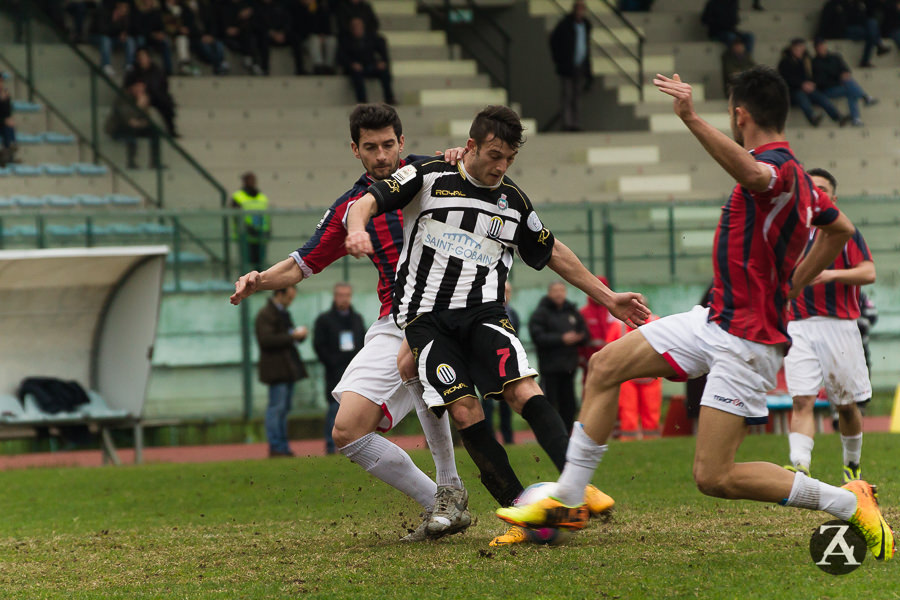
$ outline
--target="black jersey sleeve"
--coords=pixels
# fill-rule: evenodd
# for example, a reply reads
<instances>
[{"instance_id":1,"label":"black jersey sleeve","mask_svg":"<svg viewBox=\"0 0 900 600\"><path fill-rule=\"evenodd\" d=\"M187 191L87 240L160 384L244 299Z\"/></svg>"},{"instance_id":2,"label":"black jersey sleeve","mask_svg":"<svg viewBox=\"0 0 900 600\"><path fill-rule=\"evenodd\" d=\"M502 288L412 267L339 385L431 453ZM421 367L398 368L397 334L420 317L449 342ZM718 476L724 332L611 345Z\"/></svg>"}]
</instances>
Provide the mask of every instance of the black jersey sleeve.
<instances>
[{"instance_id":1,"label":"black jersey sleeve","mask_svg":"<svg viewBox=\"0 0 900 600\"><path fill-rule=\"evenodd\" d=\"M377 215L401 209L411 202L423 186L422 161L411 164L407 164L396 171L387 179L376 182L369 187L369 191L375 197L378 209Z\"/></svg>"},{"instance_id":2,"label":"black jersey sleeve","mask_svg":"<svg viewBox=\"0 0 900 600\"><path fill-rule=\"evenodd\" d=\"M537 270L541 270L550 260L555 239L551 231L545 227L541 220L529 203L529 208L524 214L524 219L518 230L517 248L520 256L525 263Z\"/></svg>"}]
</instances>

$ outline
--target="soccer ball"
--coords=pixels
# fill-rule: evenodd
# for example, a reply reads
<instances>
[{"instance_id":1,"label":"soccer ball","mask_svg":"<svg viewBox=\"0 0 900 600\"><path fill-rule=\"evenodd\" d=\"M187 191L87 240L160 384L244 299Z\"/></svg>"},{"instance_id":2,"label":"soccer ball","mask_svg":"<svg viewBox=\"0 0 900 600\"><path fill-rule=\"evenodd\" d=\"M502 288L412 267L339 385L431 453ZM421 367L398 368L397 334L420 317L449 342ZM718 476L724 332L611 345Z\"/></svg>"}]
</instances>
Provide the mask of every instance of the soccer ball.
<instances>
[{"instance_id":1,"label":"soccer ball","mask_svg":"<svg viewBox=\"0 0 900 600\"><path fill-rule=\"evenodd\" d=\"M552 496L556 492L557 486L557 482L540 482L528 486L516 499L514 505L522 505L534 503L548 496ZM526 535L529 540L534 543L543 545L552 544L557 544L567 539L569 532L561 529L548 527L540 528L525 528Z\"/></svg>"}]
</instances>

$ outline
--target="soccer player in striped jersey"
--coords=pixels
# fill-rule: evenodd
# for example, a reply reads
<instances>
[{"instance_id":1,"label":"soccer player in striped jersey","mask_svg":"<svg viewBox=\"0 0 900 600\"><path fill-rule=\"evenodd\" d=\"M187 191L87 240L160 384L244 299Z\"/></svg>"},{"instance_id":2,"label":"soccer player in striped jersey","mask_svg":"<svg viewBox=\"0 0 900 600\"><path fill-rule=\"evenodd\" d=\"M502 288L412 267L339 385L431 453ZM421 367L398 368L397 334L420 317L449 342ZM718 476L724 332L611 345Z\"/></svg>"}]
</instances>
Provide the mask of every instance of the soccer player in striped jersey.
<instances>
[{"instance_id":1,"label":"soccer player in striped jersey","mask_svg":"<svg viewBox=\"0 0 900 600\"><path fill-rule=\"evenodd\" d=\"M650 322L607 346L591 357L580 421L574 428L556 498L496 511L501 519L520 526L582 528L588 519L580 493L601 460L616 419L617 387L621 382L640 377L690 378L709 373L700 411L693 468L694 479L701 493L727 499L747 499L824 511L849 522L862 534L876 560L890 559L894 552L893 534L879 510L873 485L857 479L839 488L766 462L735 462L736 453L750 425L767 421L766 392L775 387L777 373L790 341L786 326L788 300L799 295L827 265L831 264L854 233L854 226L812 182L785 141L784 128L790 103L786 84L773 69L760 65L733 77L728 104L734 141L699 117L693 108L691 86L679 79L657 75L653 84L674 99L672 107L701 145L738 182L722 210L713 245L714 280L709 306ZM815 241L798 264L808 240L811 225L818 228Z\"/></svg>"},{"instance_id":2,"label":"soccer player in striped jersey","mask_svg":"<svg viewBox=\"0 0 900 600\"><path fill-rule=\"evenodd\" d=\"M512 469L505 451L492 434L475 391L476 387L486 397L505 401L528 422L541 446L560 470L564 464L568 435L561 417L544 396L534 379L537 373L532 367L504 309L505 283L516 251L531 268L549 267L609 309L616 317L642 323L649 312L638 293L613 293L585 268L575 255L545 227L524 191L505 176L523 141L521 121L515 112L504 106L489 106L478 114L472 124L465 157L455 166L434 158L405 166L388 178L375 184L349 209L347 247L354 257L374 252L365 228L373 217L403 208L405 239L394 289L394 318L405 332L425 388L424 401L439 414L449 410L466 448L481 472L481 480L501 506L509 506L524 489ZM495 539L493 545L525 539L519 530L507 541ZM601 493L584 482L582 497ZM613 501L604 495L603 502L591 506L611 507Z\"/></svg>"},{"instance_id":3,"label":"soccer player in striped jersey","mask_svg":"<svg viewBox=\"0 0 900 600\"><path fill-rule=\"evenodd\" d=\"M403 378L398 370L398 356L405 337L389 316L396 264L402 245L402 213L390 212L372 221L365 232L376 249L371 258L379 274L378 293L382 306L379 318L368 330L364 346L352 361L332 395L340 403L333 430L333 438L340 452L371 474L416 500L424 508L424 520L403 540L420 541L464 530L472 522L467 507L467 493L457 473L448 418L440 419L428 410L421 398L421 388L411 367ZM426 157L412 156L401 159L404 141L401 122L395 110L387 105L358 105L350 115L351 150L366 170L353 187L334 202L321 219L312 237L289 257L262 272L253 271L239 278L231 302L236 305L256 291L285 288L314 275L345 255L345 220L347 208L375 182L385 178L405 164ZM417 467L402 448L375 432L387 432L412 410L417 412L436 466L436 483ZM462 153L462 148L445 151L446 159L455 161Z\"/></svg>"},{"instance_id":4,"label":"soccer player in striped jersey","mask_svg":"<svg viewBox=\"0 0 900 600\"><path fill-rule=\"evenodd\" d=\"M843 454L843 483L860 478L860 461L862 441L862 417L858 404L870 400L872 392L857 320L860 315L860 286L874 283L876 275L874 262L862 234L857 228L834 262L824 270L792 301L788 331L792 339L792 346L784 361L785 373L788 390L794 400L789 443L791 464L786 468L809 475L815 430L813 410L818 391L823 382L829 401L837 411ZM836 201L837 182L833 175L824 169L812 169L808 171L815 186ZM809 247L815 242L815 234L810 238Z\"/></svg>"}]
</instances>

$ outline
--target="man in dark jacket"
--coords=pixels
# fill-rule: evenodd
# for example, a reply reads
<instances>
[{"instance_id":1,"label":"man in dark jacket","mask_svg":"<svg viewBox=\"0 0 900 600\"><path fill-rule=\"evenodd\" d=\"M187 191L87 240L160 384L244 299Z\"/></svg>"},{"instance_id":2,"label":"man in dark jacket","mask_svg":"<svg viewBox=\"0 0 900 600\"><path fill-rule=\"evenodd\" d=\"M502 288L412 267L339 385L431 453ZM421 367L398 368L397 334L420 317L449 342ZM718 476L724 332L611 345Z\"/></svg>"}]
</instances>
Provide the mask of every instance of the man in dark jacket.
<instances>
[{"instance_id":1,"label":"man in dark jacket","mask_svg":"<svg viewBox=\"0 0 900 600\"><path fill-rule=\"evenodd\" d=\"M175 102L169 91L168 77L165 71L152 61L148 48L138 48L136 55L134 67L125 77L126 86L133 81L140 80L144 82L151 105L158 111L164 122L169 135L173 137L179 137L175 124Z\"/></svg>"},{"instance_id":2,"label":"man in dark jacket","mask_svg":"<svg viewBox=\"0 0 900 600\"><path fill-rule=\"evenodd\" d=\"M591 24L587 17L586 0L575 0L572 12L565 16L554 29L550 38L551 53L556 72L561 82L562 128L567 131L577 131L581 129L579 122L579 94L592 82L591 47Z\"/></svg>"},{"instance_id":3,"label":"man in dark jacket","mask_svg":"<svg viewBox=\"0 0 900 600\"><path fill-rule=\"evenodd\" d=\"M806 42L801 38L795 38L783 52L778 67L779 73L788 85L792 105L800 107L809 122L815 127L819 125L823 115L814 113L811 105L816 104L824 109L830 118L844 126L850 117L843 118L830 100L816 86L813 80L811 61L806 48Z\"/></svg>"},{"instance_id":4,"label":"man in dark jacket","mask_svg":"<svg viewBox=\"0 0 900 600\"><path fill-rule=\"evenodd\" d=\"M125 61L126 69L131 67L134 61L135 51L137 46L136 35L136 23L131 11L131 6L129 2L121 1L103 3L99 11L94 25L101 57L100 64L105 74L109 77L114 77L116 73L111 64L111 55L114 45L121 45L125 51Z\"/></svg>"},{"instance_id":5,"label":"man in dark jacket","mask_svg":"<svg viewBox=\"0 0 900 600\"><path fill-rule=\"evenodd\" d=\"M260 56L260 65L264 73L268 75L270 70L270 54L272 46L281 47L290 47L294 61L294 75L300 75L305 74L303 63L303 48L301 40L291 22L291 14L280 1L272 0L261 0L255 4L254 17L256 24Z\"/></svg>"},{"instance_id":6,"label":"man in dark jacket","mask_svg":"<svg viewBox=\"0 0 900 600\"><path fill-rule=\"evenodd\" d=\"M397 104L393 93L387 45L383 37L375 33L367 31L363 20L357 17L350 20L349 33L341 38L338 53L338 61L350 78L355 92L357 103L367 103L367 96L365 85L365 78L378 78L382 86L385 102L389 104Z\"/></svg>"},{"instance_id":7,"label":"man in dark jacket","mask_svg":"<svg viewBox=\"0 0 900 600\"><path fill-rule=\"evenodd\" d=\"M543 298L531 316L529 323L529 330L537 351L542 388L547 399L559 412L570 434L571 432L576 410L574 375L579 363L578 346L588 340L588 332L586 324L577 307L566 299L567 291L565 284L557 281L549 285L547 295Z\"/></svg>"},{"instance_id":8,"label":"man in dark jacket","mask_svg":"<svg viewBox=\"0 0 900 600\"><path fill-rule=\"evenodd\" d=\"M755 39L754 33L738 30L737 26L740 20L739 15L739 0L708 0L701 15L701 21L707 28L709 38L723 43L728 47L736 39L743 39L747 52L752 55Z\"/></svg>"},{"instance_id":9,"label":"man in dark jacket","mask_svg":"<svg viewBox=\"0 0 900 600\"><path fill-rule=\"evenodd\" d=\"M294 456L288 445L287 428L287 416L291 408L291 403L295 382L308 376L295 343L307 338L308 330L305 326L296 327L287 308L296 296L296 286L276 290L265 306L258 312L255 324L256 336L260 351L258 366L260 382L269 385L269 399L265 419L266 434L269 442L269 457Z\"/></svg>"},{"instance_id":10,"label":"man in dark jacket","mask_svg":"<svg viewBox=\"0 0 900 600\"><path fill-rule=\"evenodd\" d=\"M856 41L864 41L864 47L859 67L873 67L870 61L873 50L877 50L879 56L889 51L889 47L882 43L878 24L877 15L881 3L873 0L829 0L823 5L817 35L826 39L848 39Z\"/></svg>"},{"instance_id":11,"label":"man in dark jacket","mask_svg":"<svg viewBox=\"0 0 900 600\"><path fill-rule=\"evenodd\" d=\"M325 368L325 390L328 409L324 430L327 454L333 454L336 450L332 435L338 404L332 393L340 381L346 368L363 345L366 331L362 318L352 307L352 287L347 283L337 283L333 291L333 303L331 309L317 316L314 327L314 348L319 360Z\"/></svg>"},{"instance_id":12,"label":"man in dark jacket","mask_svg":"<svg viewBox=\"0 0 900 600\"><path fill-rule=\"evenodd\" d=\"M253 15L254 11L253 4L247 0L220 0L216 5L219 30L219 37L228 48L242 55L243 65L248 72L254 75L262 75L263 71L260 65L260 53Z\"/></svg>"},{"instance_id":13,"label":"man in dark jacket","mask_svg":"<svg viewBox=\"0 0 900 600\"><path fill-rule=\"evenodd\" d=\"M816 55L812 60L813 81L818 89L829 98L845 97L847 99L852 125L859 127L863 126L859 109L859 100L862 99L867 106L877 103L877 99L870 96L865 92L852 76L850 69L840 54L828 51L827 44L823 38L816 38L814 47Z\"/></svg>"},{"instance_id":14,"label":"man in dark jacket","mask_svg":"<svg viewBox=\"0 0 900 600\"><path fill-rule=\"evenodd\" d=\"M140 79L134 79L126 82L125 95L116 97L112 110L105 124L105 130L113 139L126 143L127 168L136 170L137 138L148 138L150 142L150 168L156 168L159 164L159 139L156 131L145 116L145 111L150 109L150 101L144 81Z\"/></svg>"},{"instance_id":15,"label":"man in dark jacket","mask_svg":"<svg viewBox=\"0 0 900 600\"><path fill-rule=\"evenodd\" d=\"M288 7L292 14L293 22L296 34L301 41L311 64L313 74L319 75L326 74L330 75L336 73L337 37L338 26L336 14L328 0L290 0Z\"/></svg>"}]
</instances>

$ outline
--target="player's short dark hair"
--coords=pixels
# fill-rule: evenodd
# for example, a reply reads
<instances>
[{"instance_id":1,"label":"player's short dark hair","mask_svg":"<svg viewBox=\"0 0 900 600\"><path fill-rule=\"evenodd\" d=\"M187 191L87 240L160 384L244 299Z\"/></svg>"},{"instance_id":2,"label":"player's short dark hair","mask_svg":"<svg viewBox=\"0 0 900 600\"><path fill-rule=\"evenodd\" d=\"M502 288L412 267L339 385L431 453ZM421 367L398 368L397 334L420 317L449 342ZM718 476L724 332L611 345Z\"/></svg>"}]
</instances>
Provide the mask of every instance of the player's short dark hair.
<instances>
[{"instance_id":1,"label":"player's short dark hair","mask_svg":"<svg viewBox=\"0 0 900 600\"><path fill-rule=\"evenodd\" d=\"M812 176L816 176L821 177L827 180L831 185L833 192L836 192L837 186L837 182L835 177L831 173L826 170L822 168L815 168L807 170L807 174L812 177Z\"/></svg>"},{"instance_id":2,"label":"player's short dark hair","mask_svg":"<svg viewBox=\"0 0 900 600\"><path fill-rule=\"evenodd\" d=\"M492 134L514 149L518 149L524 142L523 132L524 128L518 114L507 106L497 105L491 105L484 108L474 119L469 131L469 135L479 147Z\"/></svg>"},{"instance_id":3,"label":"player's short dark hair","mask_svg":"<svg viewBox=\"0 0 900 600\"><path fill-rule=\"evenodd\" d=\"M734 107L741 107L748 111L755 122L761 129L774 132L783 132L790 106L790 98L787 84L777 71L771 67L763 65L757 65L745 71L738 73L731 77L729 83L730 99Z\"/></svg>"},{"instance_id":4,"label":"player's short dark hair","mask_svg":"<svg viewBox=\"0 0 900 600\"><path fill-rule=\"evenodd\" d=\"M351 138L355 144L359 145L360 129L377 130L392 126L398 140L402 134L402 123L395 109L390 105L383 103L358 104L351 113L349 119Z\"/></svg>"}]
</instances>

